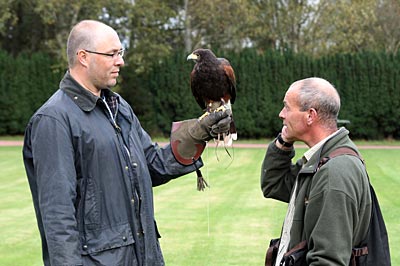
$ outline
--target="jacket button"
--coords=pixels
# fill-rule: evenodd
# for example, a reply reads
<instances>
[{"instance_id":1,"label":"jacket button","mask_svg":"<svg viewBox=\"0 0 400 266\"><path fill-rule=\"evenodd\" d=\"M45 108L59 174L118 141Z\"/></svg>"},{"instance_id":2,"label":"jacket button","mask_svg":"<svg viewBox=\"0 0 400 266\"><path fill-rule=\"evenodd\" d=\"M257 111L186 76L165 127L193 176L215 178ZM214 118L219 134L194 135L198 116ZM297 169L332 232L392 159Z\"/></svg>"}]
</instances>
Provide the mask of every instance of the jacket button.
<instances>
[{"instance_id":1,"label":"jacket button","mask_svg":"<svg viewBox=\"0 0 400 266\"><path fill-rule=\"evenodd\" d=\"M132 167L136 167L135 168L139 165L136 163L131 164L134 166Z\"/></svg>"},{"instance_id":2,"label":"jacket button","mask_svg":"<svg viewBox=\"0 0 400 266\"><path fill-rule=\"evenodd\" d=\"M125 170L128 170L130 168L127 166L125 166Z\"/></svg>"},{"instance_id":3,"label":"jacket button","mask_svg":"<svg viewBox=\"0 0 400 266\"><path fill-rule=\"evenodd\" d=\"M122 239L125 243L127 241L127 237L125 236L123 236Z\"/></svg>"},{"instance_id":4,"label":"jacket button","mask_svg":"<svg viewBox=\"0 0 400 266\"><path fill-rule=\"evenodd\" d=\"M87 250L88 248L88 246L87 245L83 245L83 248L82 246L83 250Z\"/></svg>"}]
</instances>

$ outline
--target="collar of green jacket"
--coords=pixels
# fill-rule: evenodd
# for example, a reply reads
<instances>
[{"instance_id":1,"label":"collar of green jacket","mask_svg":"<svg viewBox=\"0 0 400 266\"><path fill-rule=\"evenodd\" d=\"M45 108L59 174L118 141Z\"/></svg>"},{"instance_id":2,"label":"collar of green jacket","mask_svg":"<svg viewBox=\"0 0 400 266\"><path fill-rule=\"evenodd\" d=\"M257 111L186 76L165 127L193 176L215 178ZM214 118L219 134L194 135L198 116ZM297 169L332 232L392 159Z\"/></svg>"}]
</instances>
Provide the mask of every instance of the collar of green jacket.
<instances>
[{"instance_id":1,"label":"collar of green jacket","mask_svg":"<svg viewBox=\"0 0 400 266\"><path fill-rule=\"evenodd\" d=\"M350 142L348 136L349 132L346 128L342 127L337 131L337 134L334 134L331 138L327 140L324 144L310 159L303 167L300 171L299 175L305 174L307 175L312 174L316 172L318 168L320 160L325 157L328 157L331 152L336 149L342 147L348 147L354 150L358 150L354 144Z\"/></svg>"}]
</instances>

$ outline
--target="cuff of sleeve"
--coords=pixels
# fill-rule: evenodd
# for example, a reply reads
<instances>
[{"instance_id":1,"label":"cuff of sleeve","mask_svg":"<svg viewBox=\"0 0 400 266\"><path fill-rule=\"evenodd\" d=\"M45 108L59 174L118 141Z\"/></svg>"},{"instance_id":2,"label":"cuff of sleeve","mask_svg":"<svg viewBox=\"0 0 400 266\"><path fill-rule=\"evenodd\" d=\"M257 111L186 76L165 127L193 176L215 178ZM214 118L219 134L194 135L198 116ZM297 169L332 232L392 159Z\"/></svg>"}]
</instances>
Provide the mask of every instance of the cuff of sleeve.
<instances>
[{"instance_id":1,"label":"cuff of sleeve","mask_svg":"<svg viewBox=\"0 0 400 266\"><path fill-rule=\"evenodd\" d=\"M282 146L289 148L293 147L293 143L287 142L284 141L281 135L281 133L279 133L276 139Z\"/></svg>"},{"instance_id":2,"label":"cuff of sleeve","mask_svg":"<svg viewBox=\"0 0 400 266\"><path fill-rule=\"evenodd\" d=\"M276 139L274 139L269 146L269 150L270 149L274 152L280 154L290 155L295 152L294 147L292 147L289 148L285 147L281 148L277 146L276 141Z\"/></svg>"}]
</instances>

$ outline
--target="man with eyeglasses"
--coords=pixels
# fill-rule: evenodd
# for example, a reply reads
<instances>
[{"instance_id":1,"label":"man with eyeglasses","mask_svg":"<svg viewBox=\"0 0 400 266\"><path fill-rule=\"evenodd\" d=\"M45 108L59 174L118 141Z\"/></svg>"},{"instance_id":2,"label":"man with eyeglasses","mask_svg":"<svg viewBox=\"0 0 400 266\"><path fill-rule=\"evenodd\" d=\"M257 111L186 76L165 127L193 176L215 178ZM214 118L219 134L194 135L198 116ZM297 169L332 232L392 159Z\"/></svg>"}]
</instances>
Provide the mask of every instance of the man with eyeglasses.
<instances>
[{"instance_id":1,"label":"man with eyeglasses","mask_svg":"<svg viewBox=\"0 0 400 266\"><path fill-rule=\"evenodd\" d=\"M149 265L165 265L158 241L159 236L154 216L152 188L200 168L203 164L200 157L206 142L219 134L229 131L230 117L230 110L214 113L201 120L193 119L174 123L171 145L159 147L143 129L129 104L119 95L109 89L116 85L120 70L124 63L124 52L119 38L114 29L98 21L85 20L74 26L70 33L67 44L67 52L69 69L61 81L59 90L33 115L26 128L23 153L25 167L31 191L42 242L42 253L44 265L117 265L122 266Z\"/></svg>"}]
</instances>

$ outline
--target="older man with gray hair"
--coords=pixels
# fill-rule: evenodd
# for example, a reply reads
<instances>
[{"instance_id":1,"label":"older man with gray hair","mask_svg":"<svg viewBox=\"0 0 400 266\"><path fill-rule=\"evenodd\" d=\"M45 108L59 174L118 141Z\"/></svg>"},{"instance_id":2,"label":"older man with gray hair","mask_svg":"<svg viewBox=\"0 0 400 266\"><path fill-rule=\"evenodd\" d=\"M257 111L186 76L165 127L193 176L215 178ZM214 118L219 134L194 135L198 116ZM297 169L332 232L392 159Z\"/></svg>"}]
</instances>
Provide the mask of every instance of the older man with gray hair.
<instances>
[{"instance_id":1,"label":"older man with gray hair","mask_svg":"<svg viewBox=\"0 0 400 266\"><path fill-rule=\"evenodd\" d=\"M305 256L301 265L349 265L352 248L359 245L367 233L371 212L371 200L368 177L362 162L357 157L348 155L337 156L319 168L319 161L338 148L346 147L358 152L357 148L351 140L347 129L337 127L337 119L340 108L340 97L334 86L324 79L312 77L294 82L286 92L283 102L283 108L279 115L283 122L282 130L274 141L270 143L262 165L261 180L261 188L265 197L275 199L289 203L282 230L279 246L271 264L276 266L285 264L281 264L288 252L300 243L305 243ZM296 153L293 144L296 140L304 142L309 148L297 162L291 162Z\"/></svg>"}]
</instances>

